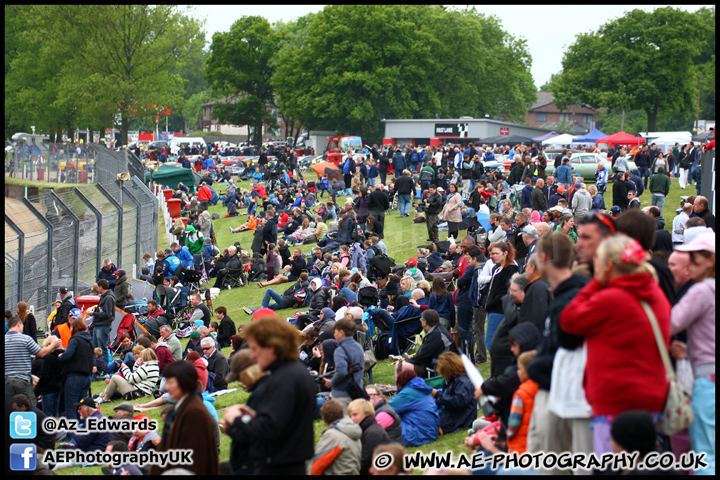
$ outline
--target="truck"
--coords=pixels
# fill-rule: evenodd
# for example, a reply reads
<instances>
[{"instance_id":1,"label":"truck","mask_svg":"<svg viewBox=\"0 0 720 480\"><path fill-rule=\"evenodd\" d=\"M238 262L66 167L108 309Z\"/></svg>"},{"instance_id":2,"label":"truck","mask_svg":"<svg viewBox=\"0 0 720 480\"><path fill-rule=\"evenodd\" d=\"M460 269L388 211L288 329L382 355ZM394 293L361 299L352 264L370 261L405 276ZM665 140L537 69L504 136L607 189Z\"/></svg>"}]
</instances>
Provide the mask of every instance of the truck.
<instances>
[{"instance_id":1,"label":"truck","mask_svg":"<svg viewBox=\"0 0 720 480\"><path fill-rule=\"evenodd\" d=\"M350 149L357 151L363 149L364 144L361 137L352 135L343 135L341 136L337 136L329 137L327 146L324 155L326 160L333 163L338 164L342 161L342 155Z\"/></svg>"}]
</instances>

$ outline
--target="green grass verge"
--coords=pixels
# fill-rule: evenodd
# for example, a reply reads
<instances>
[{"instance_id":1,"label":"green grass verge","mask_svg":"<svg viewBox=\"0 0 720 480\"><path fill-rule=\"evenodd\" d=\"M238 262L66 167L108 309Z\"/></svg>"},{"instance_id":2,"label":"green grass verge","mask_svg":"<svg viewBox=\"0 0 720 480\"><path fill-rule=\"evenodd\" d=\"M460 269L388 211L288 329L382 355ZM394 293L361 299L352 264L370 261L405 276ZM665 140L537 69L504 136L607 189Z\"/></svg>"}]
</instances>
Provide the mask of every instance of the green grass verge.
<instances>
[{"instance_id":1,"label":"green grass verge","mask_svg":"<svg viewBox=\"0 0 720 480\"><path fill-rule=\"evenodd\" d=\"M387 245L392 257L399 263L416 254L417 247L425 243L427 233L425 224L413 224L410 216L400 219L398 211L388 211L386 217L384 241ZM229 315L237 325L249 322L249 316L242 311L243 306L258 307L266 291L253 284L245 287L228 290L222 290L218 299L212 301L213 307L222 305L226 307ZM210 213L219 213L221 218L213 221L218 245L223 248L239 240L244 248L249 250L252 240L252 232L244 232L237 234L229 234L229 226L236 227L246 220L246 216L231 218L225 218L226 209L220 204L210 207ZM434 442L418 447L408 448L410 452L420 451L427 453L434 451L441 453L452 451L454 456L468 451L463 442L466 432L460 431L450 434L441 436ZM671 225L672 219L675 215L674 209L679 205L680 196L694 193L694 186L684 190L680 189L676 179L672 179L671 191L666 200L663 211L667 225ZM223 409L229 406L246 402L249 394L240 390L216 398L215 406L218 410L219 417L223 418ZM393 384L393 366L390 360L380 360L373 370L373 382L383 384ZM57 471L62 475L101 475L100 467L75 467ZM228 435L221 435L219 462L229 461L230 443ZM116 400L100 406L103 415L110 416L113 412L112 407L122 402ZM321 420L316 420L314 425L316 443L325 427ZM490 376L490 364L486 363L477 367L485 379ZM105 382L93 382L92 388L93 394L99 394L106 386ZM161 214L159 247L164 247L164 224ZM294 309L278 310L280 317L289 317L296 313ZM608 207L612 207L612 185L604 197ZM160 409L146 412L151 418L160 421ZM650 205L650 195L648 190L641 198L642 206ZM309 252L314 245L300 245L303 252ZM249 182L237 182L240 189L249 187ZM231 382L227 388L240 388L239 382ZM448 232L440 232L440 240L446 239ZM231 348L222 349L226 356L230 355ZM343 206L345 199L338 196L338 202ZM221 186L216 189L220 195L225 189ZM132 403L144 403L148 400L142 399ZM182 339L183 348L188 339ZM276 290L285 289L280 285Z\"/></svg>"}]
</instances>

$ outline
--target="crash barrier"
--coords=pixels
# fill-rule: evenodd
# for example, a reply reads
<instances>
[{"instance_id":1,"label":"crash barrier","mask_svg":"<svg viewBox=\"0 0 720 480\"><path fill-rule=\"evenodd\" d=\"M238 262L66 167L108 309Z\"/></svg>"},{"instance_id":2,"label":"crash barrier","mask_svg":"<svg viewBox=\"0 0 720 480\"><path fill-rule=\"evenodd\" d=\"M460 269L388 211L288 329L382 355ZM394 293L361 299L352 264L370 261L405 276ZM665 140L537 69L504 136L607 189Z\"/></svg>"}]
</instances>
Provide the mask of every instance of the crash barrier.
<instances>
[{"instance_id":1,"label":"crash barrier","mask_svg":"<svg viewBox=\"0 0 720 480\"><path fill-rule=\"evenodd\" d=\"M33 306L37 320L47 318L60 287L66 287L76 295L89 294L105 257L111 259L116 266L125 270L130 278L143 263L142 256L145 252L156 252L158 241L159 201L136 175L125 181L112 180L107 182L73 188L57 189L45 188L36 196L5 199L5 308L14 311L17 301L24 301Z\"/></svg>"}]
</instances>

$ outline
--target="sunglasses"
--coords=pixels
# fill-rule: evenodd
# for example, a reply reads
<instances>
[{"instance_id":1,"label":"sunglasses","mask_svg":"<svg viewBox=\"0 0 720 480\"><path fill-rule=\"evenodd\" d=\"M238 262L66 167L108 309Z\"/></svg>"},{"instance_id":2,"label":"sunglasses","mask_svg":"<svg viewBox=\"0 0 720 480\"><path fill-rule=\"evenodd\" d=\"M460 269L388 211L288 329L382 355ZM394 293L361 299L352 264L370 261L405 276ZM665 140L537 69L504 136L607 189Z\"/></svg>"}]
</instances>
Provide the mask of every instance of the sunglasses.
<instances>
[{"instance_id":1,"label":"sunglasses","mask_svg":"<svg viewBox=\"0 0 720 480\"><path fill-rule=\"evenodd\" d=\"M204 351L212 349L212 347L203 347L202 350Z\"/></svg>"}]
</instances>

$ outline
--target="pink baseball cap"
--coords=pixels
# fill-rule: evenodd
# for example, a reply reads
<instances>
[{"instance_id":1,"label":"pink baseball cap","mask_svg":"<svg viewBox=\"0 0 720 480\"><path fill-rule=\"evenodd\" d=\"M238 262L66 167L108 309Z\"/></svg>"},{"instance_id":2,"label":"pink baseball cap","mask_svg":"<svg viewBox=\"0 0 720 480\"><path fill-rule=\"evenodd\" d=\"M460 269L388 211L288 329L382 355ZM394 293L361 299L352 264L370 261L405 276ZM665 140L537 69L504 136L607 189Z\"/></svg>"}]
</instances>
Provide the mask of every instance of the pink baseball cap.
<instances>
[{"instance_id":1,"label":"pink baseball cap","mask_svg":"<svg viewBox=\"0 0 720 480\"><path fill-rule=\"evenodd\" d=\"M698 235L688 244L675 247L675 250L680 251L692 252L693 251L707 251L715 254L715 233L706 232Z\"/></svg>"}]
</instances>

